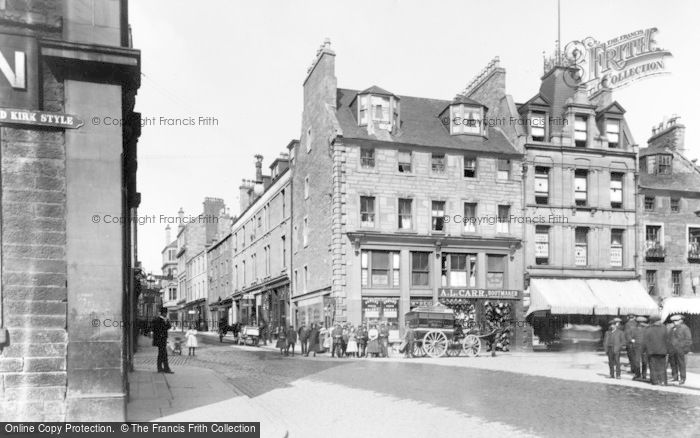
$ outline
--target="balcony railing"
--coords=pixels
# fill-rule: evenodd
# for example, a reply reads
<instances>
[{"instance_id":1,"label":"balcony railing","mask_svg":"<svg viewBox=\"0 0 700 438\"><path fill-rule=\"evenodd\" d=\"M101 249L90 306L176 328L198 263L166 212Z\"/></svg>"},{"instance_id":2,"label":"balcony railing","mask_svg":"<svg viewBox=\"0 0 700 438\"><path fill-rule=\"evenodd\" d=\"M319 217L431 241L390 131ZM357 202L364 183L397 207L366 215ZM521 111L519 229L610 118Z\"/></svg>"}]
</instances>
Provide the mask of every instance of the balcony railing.
<instances>
[{"instance_id":1,"label":"balcony railing","mask_svg":"<svg viewBox=\"0 0 700 438\"><path fill-rule=\"evenodd\" d=\"M665 249L659 242L653 241L647 241L646 244L645 257L647 261L663 261L665 257L666 253Z\"/></svg>"}]
</instances>

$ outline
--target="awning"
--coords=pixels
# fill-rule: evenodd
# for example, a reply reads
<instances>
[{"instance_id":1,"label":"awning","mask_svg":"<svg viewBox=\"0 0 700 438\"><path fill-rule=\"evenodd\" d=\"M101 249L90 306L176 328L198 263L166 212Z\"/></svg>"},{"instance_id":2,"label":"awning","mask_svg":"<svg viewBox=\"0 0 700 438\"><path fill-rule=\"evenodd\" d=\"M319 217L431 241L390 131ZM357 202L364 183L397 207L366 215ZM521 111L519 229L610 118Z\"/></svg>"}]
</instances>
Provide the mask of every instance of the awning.
<instances>
[{"instance_id":1,"label":"awning","mask_svg":"<svg viewBox=\"0 0 700 438\"><path fill-rule=\"evenodd\" d=\"M552 314L565 315L577 314L582 315L622 315L632 313L640 315L650 315L658 313L658 307L656 303L646 292L640 283L636 280L619 281L615 280L580 279L532 279L530 285L530 306L527 311L526 317L537 311L547 311Z\"/></svg>"},{"instance_id":2,"label":"awning","mask_svg":"<svg viewBox=\"0 0 700 438\"><path fill-rule=\"evenodd\" d=\"M700 314L700 297L669 297L664 300L661 315L662 321L665 321L668 316L675 314Z\"/></svg>"},{"instance_id":3,"label":"awning","mask_svg":"<svg viewBox=\"0 0 700 438\"><path fill-rule=\"evenodd\" d=\"M592 315L594 307L599 303L583 279L532 279L530 283L530 305L527 312L526 317L537 311L548 311L553 314L575 314Z\"/></svg>"},{"instance_id":4,"label":"awning","mask_svg":"<svg viewBox=\"0 0 700 438\"><path fill-rule=\"evenodd\" d=\"M649 295L639 281L635 280L620 281L612 280L603 280L591 279L586 281L591 290L600 303L595 307L595 315L624 315L628 314L643 315L658 315L658 305Z\"/></svg>"}]
</instances>

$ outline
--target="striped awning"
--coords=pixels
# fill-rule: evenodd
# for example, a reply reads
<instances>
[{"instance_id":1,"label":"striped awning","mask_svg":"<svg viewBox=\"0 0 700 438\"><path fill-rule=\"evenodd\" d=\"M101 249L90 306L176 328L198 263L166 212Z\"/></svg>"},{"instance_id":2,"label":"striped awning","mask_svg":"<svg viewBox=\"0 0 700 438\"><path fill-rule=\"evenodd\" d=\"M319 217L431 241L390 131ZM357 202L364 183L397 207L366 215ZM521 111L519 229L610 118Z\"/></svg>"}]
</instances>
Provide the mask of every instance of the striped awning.
<instances>
[{"instance_id":1,"label":"striped awning","mask_svg":"<svg viewBox=\"0 0 700 438\"><path fill-rule=\"evenodd\" d=\"M688 314L695 315L700 314L700 297L670 297L665 299L664 298L661 314L662 321L665 321L668 316L675 314Z\"/></svg>"},{"instance_id":2,"label":"striped awning","mask_svg":"<svg viewBox=\"0 0 700 438\"><path fill-rule=\"evenodd\" d=\"M633 313L639 315L647 315L658 314L658 307L656 303L646 292L640 283L636 280L627 280L623 281L611 280L583 279L532 279L530 285L530 304L526 316L539 311L545 311L551 314L566 315L621 315Z\"/></svg>"}]
</instances>

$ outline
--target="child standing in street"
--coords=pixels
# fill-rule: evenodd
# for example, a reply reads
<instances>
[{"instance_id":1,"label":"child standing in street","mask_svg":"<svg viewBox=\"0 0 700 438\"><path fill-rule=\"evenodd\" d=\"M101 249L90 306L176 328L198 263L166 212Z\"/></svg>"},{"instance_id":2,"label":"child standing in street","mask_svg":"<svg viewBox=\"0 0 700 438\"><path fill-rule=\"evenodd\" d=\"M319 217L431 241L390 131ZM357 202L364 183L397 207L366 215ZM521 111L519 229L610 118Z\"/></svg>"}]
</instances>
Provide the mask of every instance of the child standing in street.
<instances>
[{"instance_id":1,"label":"child standing in street","mask_svg":"<svg viewBox=\"0 0 700 438\"><path fill-rule=\"evenodd\" d=\"M185 334L186 338L186 345L188 348L188 356L195 356L195 350L198 346L198 341L196 335L197 335L197 331L193 323Z\"/></svg>"}]
</instances>

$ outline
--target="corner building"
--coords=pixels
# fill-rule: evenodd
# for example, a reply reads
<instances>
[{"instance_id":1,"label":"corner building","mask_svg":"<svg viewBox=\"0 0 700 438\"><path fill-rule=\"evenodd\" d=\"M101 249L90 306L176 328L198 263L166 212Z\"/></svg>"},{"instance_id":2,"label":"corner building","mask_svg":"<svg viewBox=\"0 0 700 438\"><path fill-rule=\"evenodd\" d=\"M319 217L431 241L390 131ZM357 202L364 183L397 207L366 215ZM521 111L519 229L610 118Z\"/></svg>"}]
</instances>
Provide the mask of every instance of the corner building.
<instances>
[{"instance_id":1,"label":"corner building","mask_svg":"<svg viewBox=\"0 0 700 438\"><path fill-rule=\"evenodd\" d=\"M3 67L0 77L1 230L0 335L0 421L70 421L124 421L128 388L127 373L132 359L135 319L136 226L133 221L140 198L136 190L136 144L140 131L140 115L133 110L140 77L140 52L131 48L127 4L125 0L51 1L0 1L0 56ZM101 123L106 117L124 121L118 126Z\"/></svg>"},{"instance_id":2,"label":"corner building","mask_svg":"<svg viewBox=\"0 0 700 438\"><path fill-rule=\"evenodd\" d=\"M388 322L393 339L397 339L406 313L416 306L439 302L453 308L462 324L473 322L488 328L494 314L503 319L522 320L523 278L521 204L522 193L521 176L522 153L510 139L516 136L508 126L488 126L482 121L504 117L510 97L505 95L505 72L495 59L455 100L445 100L402 96L374 85L362 91L338 88L334 70L335 54L327 41L319 50L304 83L304 106L301 139L292 151L294 229L293 252L294 274L292 304L297 323L347 321L354 324ZM501 343L503 348L518 348L524 343L522 334L510 333Z\"/></svg>"}]
</instances>

